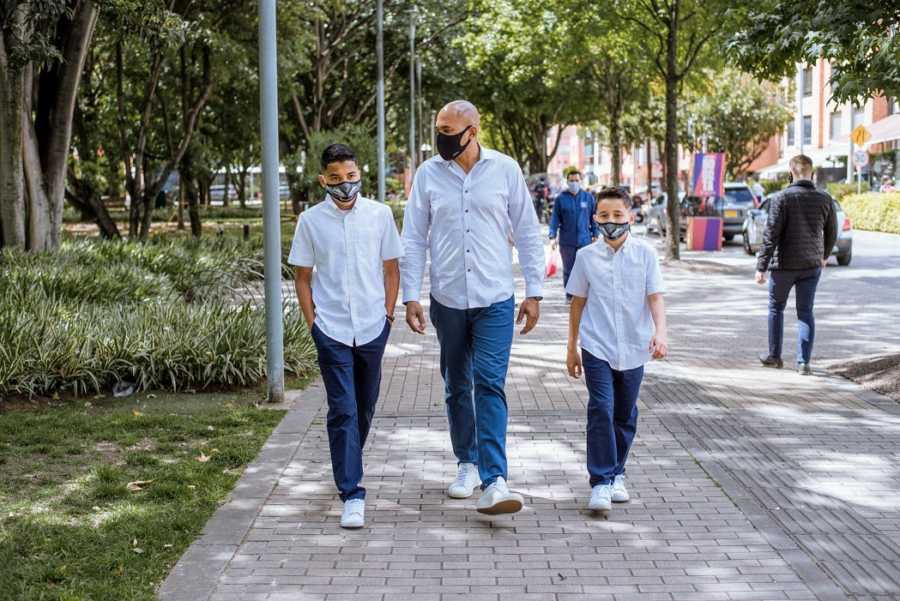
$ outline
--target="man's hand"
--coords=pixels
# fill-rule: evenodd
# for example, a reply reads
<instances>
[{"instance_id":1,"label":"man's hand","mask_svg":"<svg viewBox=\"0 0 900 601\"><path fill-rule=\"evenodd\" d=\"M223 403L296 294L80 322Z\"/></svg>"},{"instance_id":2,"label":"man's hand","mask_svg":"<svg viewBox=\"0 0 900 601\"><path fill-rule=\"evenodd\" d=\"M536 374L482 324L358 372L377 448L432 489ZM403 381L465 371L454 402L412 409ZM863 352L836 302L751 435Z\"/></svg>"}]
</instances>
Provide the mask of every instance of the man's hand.
<instances>
[{"instance_id":1,"label":"man's hand","mask_svg":"<svg viewBox=\"0 0 900 601\"><path fill-rule=\"evenodd\" d=\"M757 284L762 285L766 283L767 279L766 273L765 272L757 271L755 276L755 280Z\"/></svg>"},{"instance_id":2,"label":"man's hand","mask_svg":"<svg viewBox=\"0 0 900 601\"><path fill-rule=\"evenodd\" d=\"M539 301L535 298L526 298L521 304L516 323L520 324L525 320L525 325L520 334L528 334L538 323L540 312Z\"/></svg>"},{"instance_id":3,"label":"man's hand","mask_svg":"<svg viewBox=\"0 0 900 601\"><path fill-rule=\"evenodd\" d=\"M666 357L668 353L668 346L666 334L657 334L652 339L650 345L650 350L653 359L662 359Z\"/></svg>"},{"instance_id":4,"label":"man's hand","mask_svg":"<svg viewBox=\"0 0 900 601\"><path fill-rule=\"evenodd\" d=\"M556 250L558 247L558 241L556 238L552 238L554 239L551 239L551 248L552 250Z\"/></svg>"},{"instance_id":5,"label":"man's hand","mask_svg":"<svg viewBox=\"0 0 900 601\"><path fill-rule=\"evenodd\" d=\"M420 303L416 301L411 301L406 304L406 321L411 330L419 334L424 334L426 329L426 324L424 310Z\"/></svg>"},{"instance_id":6,"label":"man's hand","mask_svg":"<svg viewBox=\"0 0 900 601\"><path fill-rule=\"evenodd\" d=\"M821 266L823 269L826 268L828 260L827 258L823 258L821 262Z\"/></svg>"},{"instance_id":7,"label":"man's hand","mask_svg":"<svg viewBox=\"0 0 900 601\"><path fill-rule=\"evenodd\" d=\"M573 378L580 378L583 372L581 357L577 349L569 348L567 352L567 358L566 360L568 375Z\"/></svg>"}]
</instances>

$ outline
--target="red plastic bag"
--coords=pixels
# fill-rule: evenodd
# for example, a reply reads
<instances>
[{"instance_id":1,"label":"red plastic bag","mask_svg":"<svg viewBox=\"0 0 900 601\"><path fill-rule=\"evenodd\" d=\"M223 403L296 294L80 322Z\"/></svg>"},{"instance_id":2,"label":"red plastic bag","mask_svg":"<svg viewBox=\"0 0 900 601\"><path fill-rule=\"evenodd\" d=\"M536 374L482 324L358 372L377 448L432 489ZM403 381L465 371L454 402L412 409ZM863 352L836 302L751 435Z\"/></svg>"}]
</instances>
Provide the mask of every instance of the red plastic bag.
<instances>
[{"instance_id":1,"label":"red plastic bag","mask_svg":"<svg viewBox=\"0 0 900 601\"><path fill-rule=\"evenodd\" d=\"M545 278L551 278L555 276L559 270L561 263L561 256L558 249L553 249L548 257L545 273Z\"/></svg>"}]
</instances>

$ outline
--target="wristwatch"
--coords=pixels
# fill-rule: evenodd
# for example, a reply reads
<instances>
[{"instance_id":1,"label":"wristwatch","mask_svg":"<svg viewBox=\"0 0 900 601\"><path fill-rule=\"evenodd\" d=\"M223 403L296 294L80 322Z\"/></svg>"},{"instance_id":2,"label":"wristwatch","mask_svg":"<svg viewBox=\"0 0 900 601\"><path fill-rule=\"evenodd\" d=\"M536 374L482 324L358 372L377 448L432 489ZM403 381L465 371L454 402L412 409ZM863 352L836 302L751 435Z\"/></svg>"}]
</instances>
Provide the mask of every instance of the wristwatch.
<instances>
[{"instance_id":1,"label":"wristwatch","mask_svg":"<svg viewBox=\"0 0 900 601\"><path fill-rule=\"evenodd\" d=\"M386 318L393 326L395 319L396 318L392 315L386 315Z\"/></svg>"}]
</instances>

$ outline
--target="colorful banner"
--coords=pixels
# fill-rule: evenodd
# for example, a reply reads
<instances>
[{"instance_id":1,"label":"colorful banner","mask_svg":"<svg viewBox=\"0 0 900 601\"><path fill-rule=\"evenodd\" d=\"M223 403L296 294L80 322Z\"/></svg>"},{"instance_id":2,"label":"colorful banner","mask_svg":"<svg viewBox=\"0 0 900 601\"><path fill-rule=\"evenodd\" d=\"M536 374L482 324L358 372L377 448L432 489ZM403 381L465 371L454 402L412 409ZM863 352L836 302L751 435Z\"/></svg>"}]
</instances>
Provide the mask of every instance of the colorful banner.
<instances>
[{"instance_id":1,"label":"colorful banner","mask_svg":"<svg viewBox=\"0 0 900 601\"><path fill-rule=\"evenodd\" d=\"M700 198L712 196L724 197L725 157L724 153L696 153L694 159L691 194Z\"/></svg>"}]
</instances>

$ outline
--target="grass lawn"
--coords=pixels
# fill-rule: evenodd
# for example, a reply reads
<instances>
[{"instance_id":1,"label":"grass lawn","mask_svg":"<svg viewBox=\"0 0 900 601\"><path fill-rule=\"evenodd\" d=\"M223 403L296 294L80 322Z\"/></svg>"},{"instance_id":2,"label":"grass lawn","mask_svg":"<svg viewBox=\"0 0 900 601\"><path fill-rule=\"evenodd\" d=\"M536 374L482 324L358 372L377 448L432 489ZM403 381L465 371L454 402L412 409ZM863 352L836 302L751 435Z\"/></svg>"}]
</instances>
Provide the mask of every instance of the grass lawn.
<instances>
[{"instance_id":1,"label":"grass lawn","mask_svg":"<svg viewBox=\"0 0 900 601\"><path fill-rule=\"evenodd\" d=\"M234 485L244 466L251 462L285 411L260 408L255 404L263 395L255 390L237 392L192 394L143 393L127 399L94 398L32 408L26 404L0 414L0 601L118 601L154 599L155 589Z\"/></svg>"}]
</instances>

